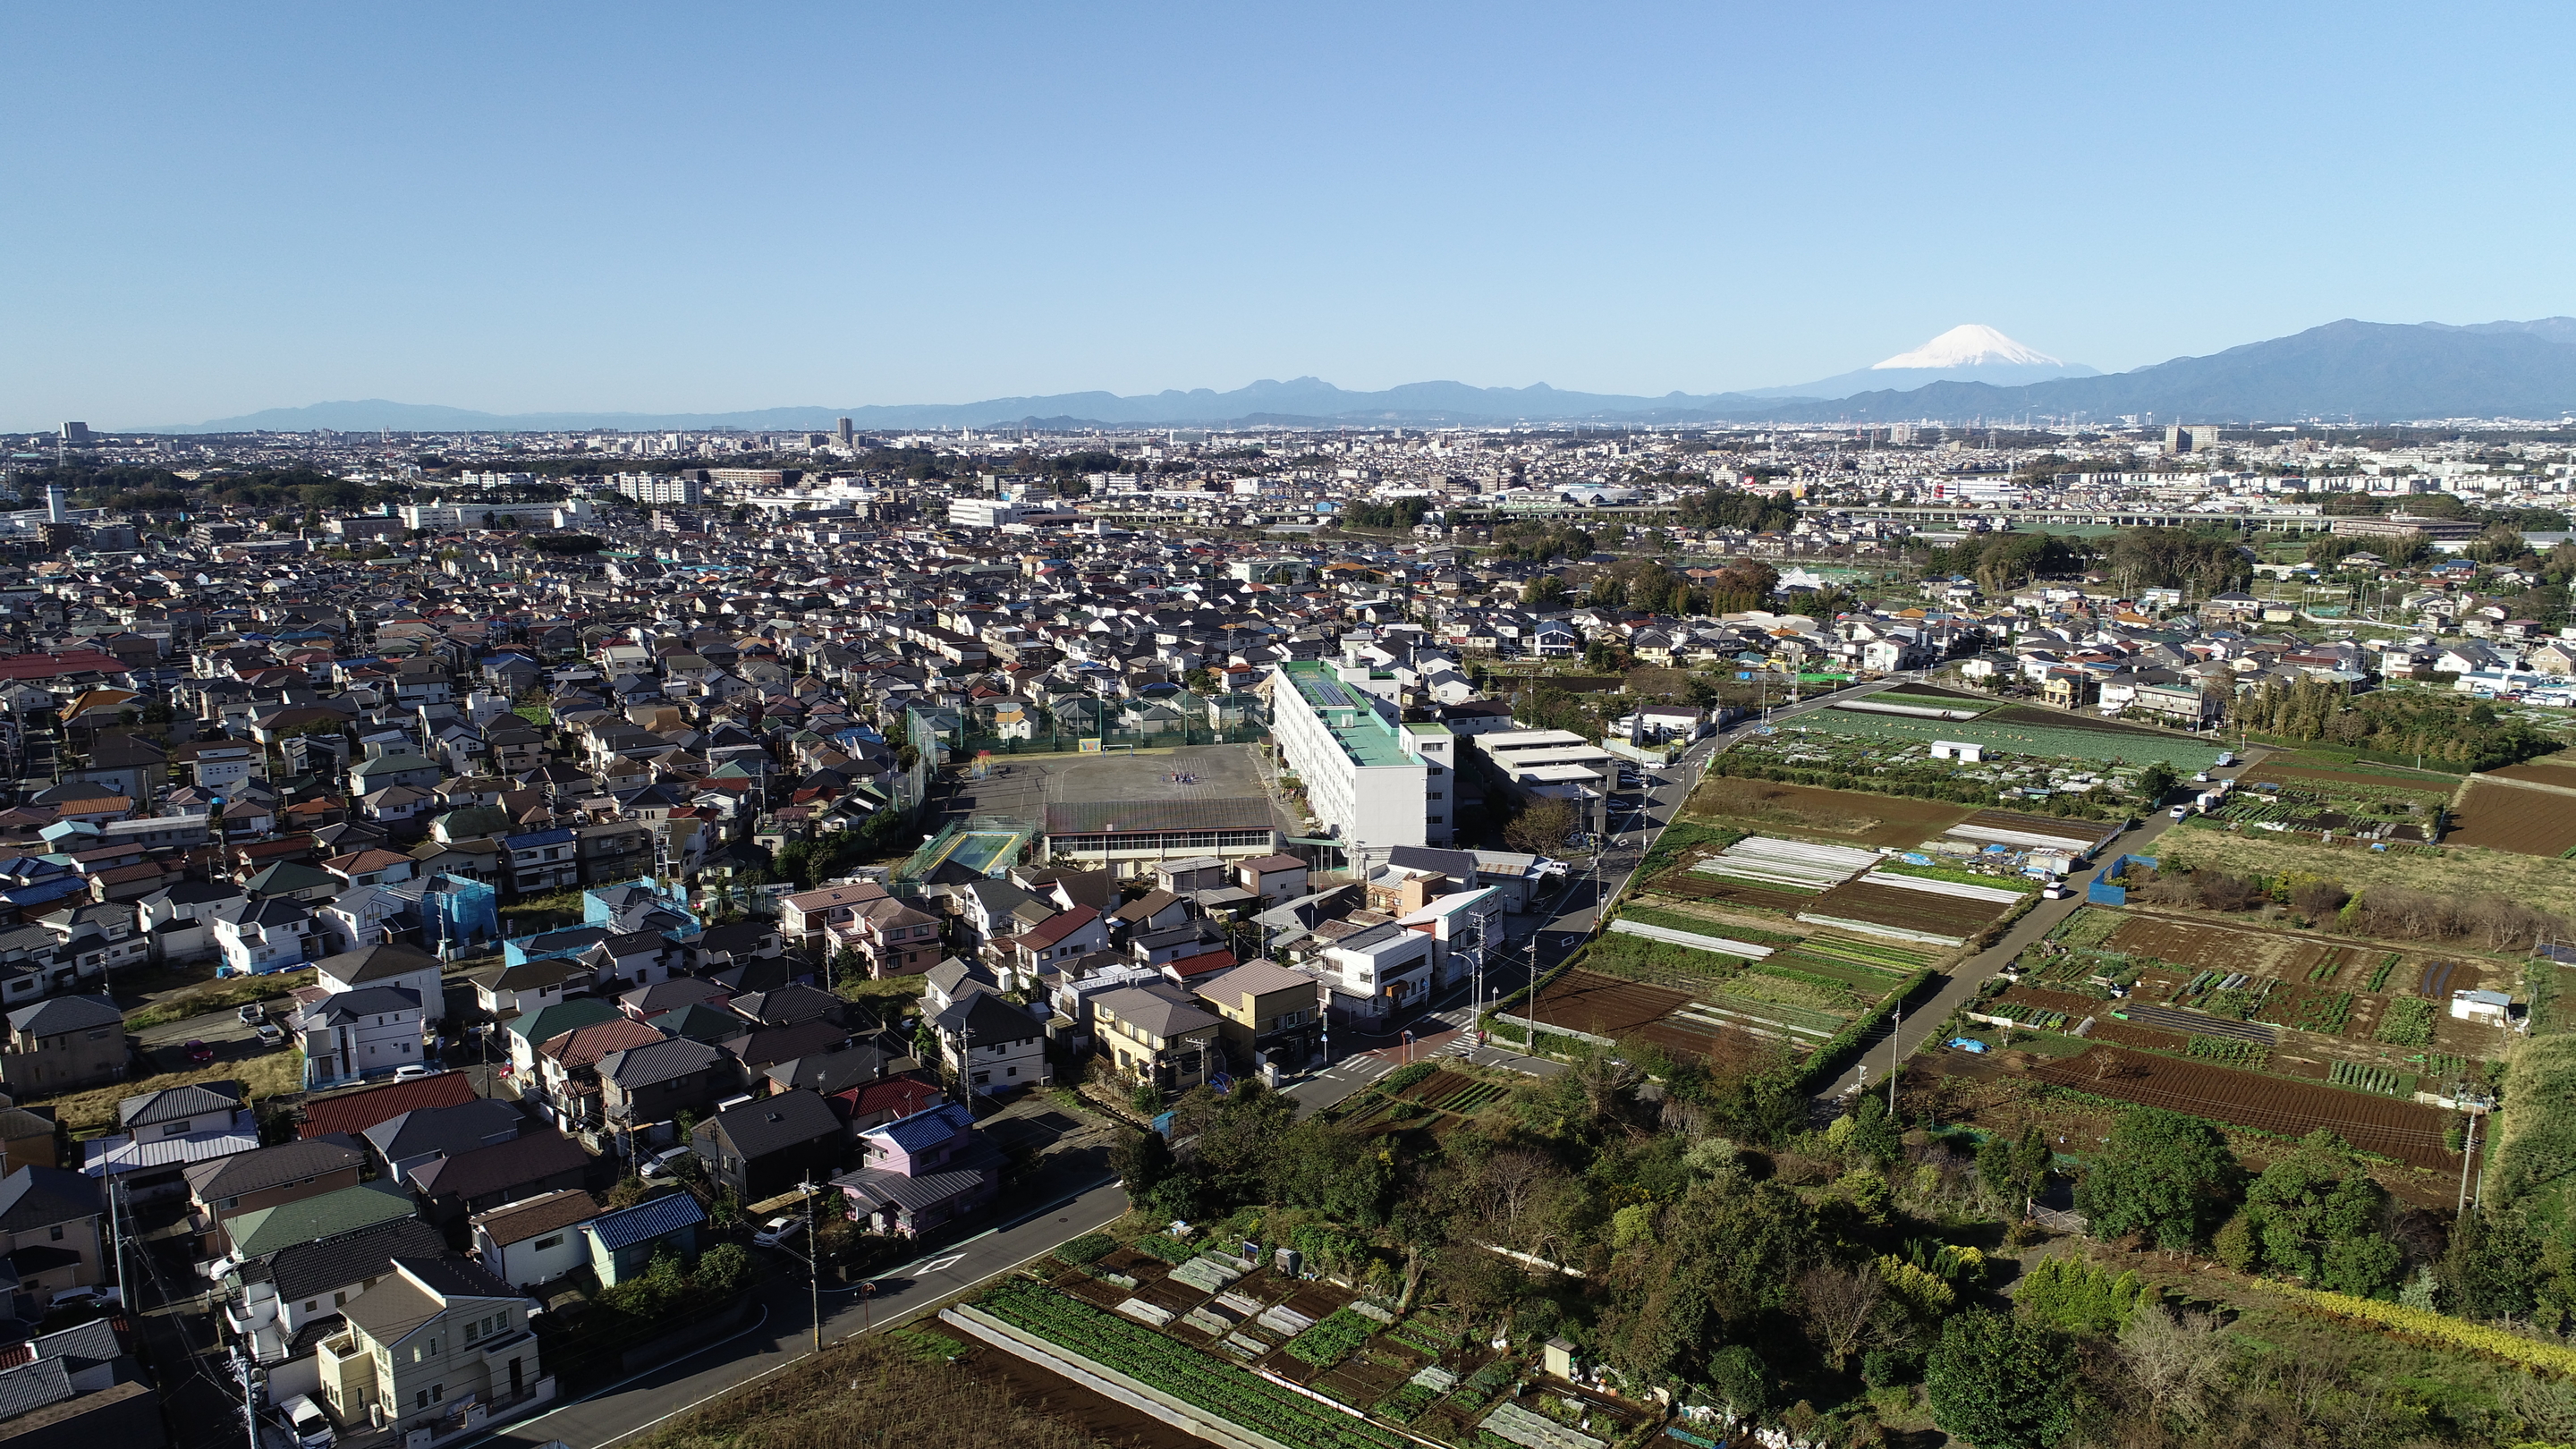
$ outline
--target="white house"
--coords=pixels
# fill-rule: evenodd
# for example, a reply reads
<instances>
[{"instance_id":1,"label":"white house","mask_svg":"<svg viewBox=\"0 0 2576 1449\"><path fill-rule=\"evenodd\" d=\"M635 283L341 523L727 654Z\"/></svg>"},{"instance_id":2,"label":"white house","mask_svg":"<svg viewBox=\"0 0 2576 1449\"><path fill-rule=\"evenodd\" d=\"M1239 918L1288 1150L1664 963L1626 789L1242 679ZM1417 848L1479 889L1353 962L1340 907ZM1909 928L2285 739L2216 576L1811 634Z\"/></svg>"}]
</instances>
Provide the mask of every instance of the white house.
<instances>
[{"instance_id":1,"label":"white house","mask_svg":"<svg viewBox=\"0 0 2576 1449\"><path fill-rule=\"evenodd\" d=\"M299 967L323 948L326 938L309 905L282 897L232 903L214 908L209 922L221 963L219 975L266 974Z\"/></svg>"},{"instance_id":2,"label":"white house","mask_svg":"<svg viewBox=\"0 0 2576 1449\"><path fill-rule=\"evenodd\" d=\"M353 886L320 907L317 914L327 949L345 953L385 939L387 927L409 906L407 901L379 884Z\"/></svg>"},{"instance_id":3,"label":"white house","mask_svg":"<svg viewBox=\"0 0 2576 1449\"><path fill-rule=\"evenodd\" d=\"M558 1190L475 1214L471 1221L473 1243L483 1266L497 1277L523 1289L550 1282L590 1263L588 1245L579 1227L602 1212L588 1193L577 1188Z\"/></svg>"},{"instance_id":4,"label":"white house","mask_svg":"<svg viewBox=\"0 0 2576 1449\"><path fill-rule=\"evenodd\" d=\"M443 1018L441 964L437 958L417 948L396 943L376 943L316 961L317 981L325 990L336 995L374 987L391 987L413 992L422 1005L424 1022L432 1028Z\"/></svg>"},{"instance_id":5,"label":"white house","mask_svg":"<svg viewBox=\"0 0 2576 1449\"><path fill-rule=\"evenodd\" d=\"M336 1085L422 1063L423 1021L421 997L413 991L373 986L328 995L301 1009L289 1024L306 1053L305 1086L308 1090Z\"/></svg>"},{"instance_id":6,"label":"white house","mask_svg":"<svg viewBox=\"0 0 2576 1449\"><path fill-rule=\"evenodd\" d=\"M1338 941L1322 951L1323 978L1330 989L1327 1009L1336 1017L1364 1030L1380 1028L1397 1012L1428 991L1432 977L1435 941L1432 935L1390 924L1366 930Z\"/></svg>"},{"instance_id":7,"label":"white house","mask_svg":"<svg viewBox=\"0 0 2576 1449\"><path fill-rule=\"evenodd\" d=\"M1435 898L1420 908L1398 918L1396 926L1431 938L1434 990L1469 979L1486 958L1488 950L1500 943L1506 902L1499 888L1487 887L1454 892Z\"/></svg>"},{"instance_id":8,"label":"white house","mask_svg":"<svg viewBox=\"0 0 2576 1449\"><path fill-rule=\"evenodd\" d=\"M1037 1016L994 993L977 991L958 999L930 1020L949 1070L966 1077L973 1091L989 1095L1049 1081L1044 1052L1045 1026Z\"/></svg>"}]
</instances>

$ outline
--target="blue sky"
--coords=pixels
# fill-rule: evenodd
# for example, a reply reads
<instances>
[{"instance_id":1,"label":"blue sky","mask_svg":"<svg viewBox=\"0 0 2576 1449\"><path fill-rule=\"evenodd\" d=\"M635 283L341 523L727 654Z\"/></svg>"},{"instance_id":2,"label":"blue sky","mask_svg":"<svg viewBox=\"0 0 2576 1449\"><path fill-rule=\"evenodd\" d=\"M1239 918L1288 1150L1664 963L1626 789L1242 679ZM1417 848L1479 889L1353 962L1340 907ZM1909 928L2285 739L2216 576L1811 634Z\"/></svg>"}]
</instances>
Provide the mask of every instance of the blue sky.
<instances>
[{"instance_id":1,"label":"blue sky","mask_svg":"<svg viewBox=\"0 0 2576 1449\"><path fill-rule=\"evenodd\" d=\"M1428 379L1653 393L1786 383L1857 368L1967 320L2106 370L2216 349L2340 318L2466 321L2575 312L2569 7L1900 5L689 6L16 6L0 12L0 38L19 62L0 100L2 426L141 426L358 396L491 409L703 409L944 401L1097 388L1129 393L1313 374L1355 389Z\"/></svg>"}]
</instances>

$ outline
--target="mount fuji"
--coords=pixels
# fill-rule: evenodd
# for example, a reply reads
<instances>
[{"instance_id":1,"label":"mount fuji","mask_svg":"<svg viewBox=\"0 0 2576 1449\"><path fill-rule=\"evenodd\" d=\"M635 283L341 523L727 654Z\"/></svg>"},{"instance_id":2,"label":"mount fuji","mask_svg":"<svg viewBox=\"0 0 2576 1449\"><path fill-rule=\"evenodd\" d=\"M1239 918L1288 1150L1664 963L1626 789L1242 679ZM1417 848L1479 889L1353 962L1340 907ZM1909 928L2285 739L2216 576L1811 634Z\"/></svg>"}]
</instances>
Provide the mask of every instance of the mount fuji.
<instances>
[{"instance_id":1,"label":"mount fuji","mask_svg":"<svg viewBox=\"0 0 2576 1449\"><path fill-rule=\"evenodd\" d=\"M2082 364L2069 363L2018 342L1994 328L1980 324L1963 324L1947 331L1916 348L1882 360L1868 368L1798 385L1748 390L1744 395L1761 398L1839 399L1865 392L1909 390L1940 381L1981 382L1996 386L2017 386L2061 378L2099 376L2098 370Z\"/></svg>"}]
</instances>

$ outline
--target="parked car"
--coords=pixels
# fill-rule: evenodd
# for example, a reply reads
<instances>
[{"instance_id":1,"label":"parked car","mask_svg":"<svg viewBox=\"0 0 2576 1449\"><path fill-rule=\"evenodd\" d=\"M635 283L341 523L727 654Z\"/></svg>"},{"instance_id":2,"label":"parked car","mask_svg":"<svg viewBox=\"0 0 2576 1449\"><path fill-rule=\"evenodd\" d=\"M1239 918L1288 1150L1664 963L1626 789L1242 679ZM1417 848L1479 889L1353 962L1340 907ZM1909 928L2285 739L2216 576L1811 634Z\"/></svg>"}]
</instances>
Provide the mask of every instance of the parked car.
<instances>
[{"instance_id":1,"label":"parked car","mask_svg":"<svg viewBox=\"0 0 2576 1449\"><path fill-rule=\"evenodd\" d=\"M110 1284L78 1287L59 1291L52 1295L48 1303L49 1312L95 1306L118 1306L121 1302L121 1291Z\"/></svg>"},{"instance_id":2,"label":"parked car","mask_svg":"<svg viewBox=\"0 0 2576 1449\"><path fill-rule=\"evenodd\" d=\"M778 1247L803 1227L803 1219L784 1216L770 1218L753 1236L754 1245L762 1247Z\"/></svg>"},{"instance_id":3,"label":"parked car","mask_svg":"<svg viewBox=\"0 0 2576 1449\"><path fill-rule=\"evenodd\" d=\"M299 1394L279 1405L279 1411L286 1420L301 1449L326 1449L335 1442L336 1433L328 1416L310 1396Z\"/></svg>"},{"instance_id":4,"label":"parked car","mask_svg":"<svg viewBox=\"0 0 2576 1449\"><path fill-rule=\"evenodd\" d=\"M264 1021L265 1013L256 1003L242 1004L237 1011L237 1017L243 1024L256 1027Z\"/></svg>"},{"instance_id":5,"label":"parked car","mask_svg":"<svg viewBox=\"0 0 2576 1449\"><path fill-rule=\"evenodd\" d=\"M647 1182L665 1182L677 1180L683 1162L696 1155L691 1147L680 1145L655 1154L647 1159L639 1171L639 1176Z\"/></svg>"},{"instance_id":6,"label":"parked car","mask_svg":"<svg viewBox=\"0 0 2576 1449\"><path fill-rule=\"evenodd\" d=\"M434 1069L426 1065L416 1065L399 1066L392 1075L395 1081L406 1081L422 1079L434 1075Z\"/></svg>"},{"instance_id":7,"label":"parked car","mask_svg":"<svg viewBox=\"0 0 2576 1449\"><path fill-rule=\"evenodd\" d=\"M273 1048L283 1045L286 1040L286 1033L274 1023L263 1021L257 1025L255 1032L256 1038L263 1047Z\"/></svg>"},{"instance_id":8,"label":"parked car","mask_svg":"<svg viewBox=\"0 0 2576 1449\"><path fill-rule=\"evenodd\" d=\"M198 1065L204 1065L214 1063L216 1056L214 1048L208 1043L200 1039L190 1039L184 1043L183 1051L188 1062Z\"/></svg>"}]
</instances>

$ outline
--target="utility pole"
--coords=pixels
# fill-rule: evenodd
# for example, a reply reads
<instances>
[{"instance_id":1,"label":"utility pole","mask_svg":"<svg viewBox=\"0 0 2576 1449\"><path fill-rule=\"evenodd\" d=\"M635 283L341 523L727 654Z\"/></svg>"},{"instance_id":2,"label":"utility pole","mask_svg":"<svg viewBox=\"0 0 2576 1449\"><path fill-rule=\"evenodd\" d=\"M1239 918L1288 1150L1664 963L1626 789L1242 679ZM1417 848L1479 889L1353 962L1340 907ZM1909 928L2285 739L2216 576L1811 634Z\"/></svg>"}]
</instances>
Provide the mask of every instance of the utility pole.
<instances>
[{"instance_id":1,"label":"utility pole","mask_svg":"<svg viewBox=\"0 0 2576 1449\"><path fill-rule=\"evenodd\" d=\"M819 1261L820 1247L814 1224L814 1200L815 1190L810 1168L803 1184L805 1197L807 1258L809 1269L809 1297L812 1320L813 1347L818 1354L821 1349L819 1302Z\"/></svg>"},{"instance_id":2,"label":"utility pole","mask_svg":"<svg viewBox=\"0 0 2576 1449\"><path fill-rule=\"evenodd\" d=\"M240 1352L234 1360L236 1371L242 1383L245 1420L249 1449L261 1449L257 1411L255 1400L256 1366L255 1357L251 1352Z\"/></svg>"},{"instance_id":3,"label":"utility pole","mask_svg":"<svg viewBox=\"0 0 2576 1449\"><path fill-rule=\"evenodd\" d=\"M2464 1216L2468 1206L2468 1188L2471 1172L2471 1164L2475 1156L2477 1129L2483 1113L2471 1113L2467 1138L2465 1144L2461 1183L2454 1217Z\"/></svg>"},{"instance_id":4,"label":"utility pole","mask_svg":"<svg viewBox=\"0 0 2576 1449\"><path fill-rule=\"evenodd\" d=\"M1889 1090L1888 1111L1891 1119L1895 1117L1897 1104L1896 1092L1897 1079L1901 1072L1901 1050L1898 1039L1902 1023L1902 1005L1901 1001L1894 1006L1891 1028L1891 1070L1888 1085Z\"/></svg>"}]
</instances>

